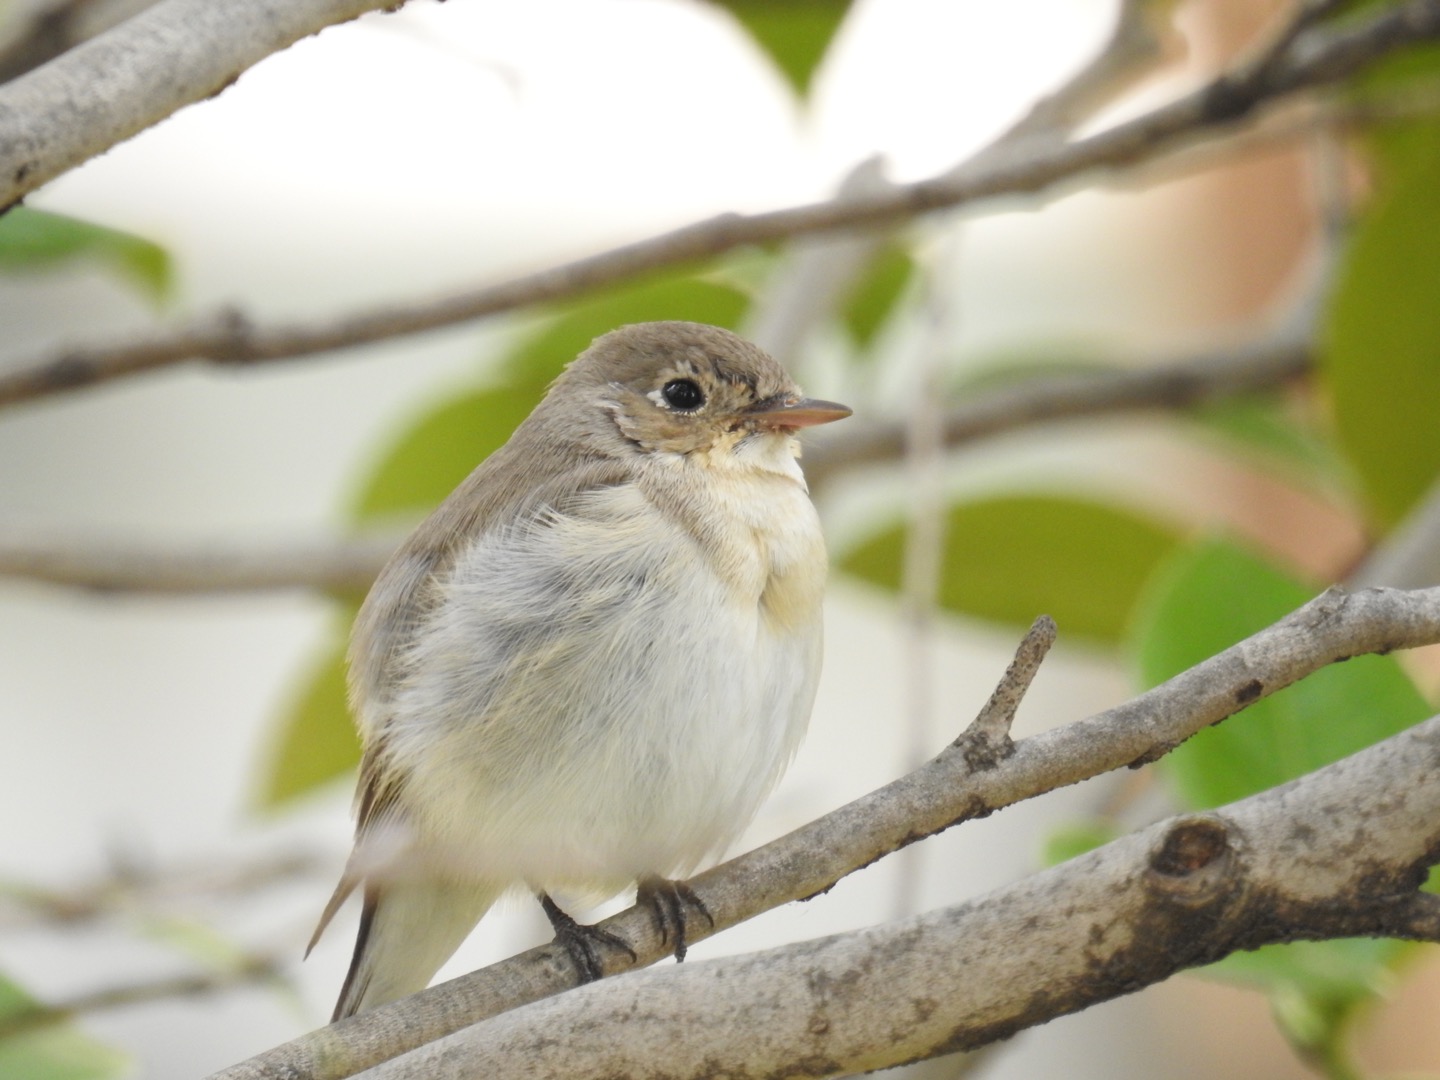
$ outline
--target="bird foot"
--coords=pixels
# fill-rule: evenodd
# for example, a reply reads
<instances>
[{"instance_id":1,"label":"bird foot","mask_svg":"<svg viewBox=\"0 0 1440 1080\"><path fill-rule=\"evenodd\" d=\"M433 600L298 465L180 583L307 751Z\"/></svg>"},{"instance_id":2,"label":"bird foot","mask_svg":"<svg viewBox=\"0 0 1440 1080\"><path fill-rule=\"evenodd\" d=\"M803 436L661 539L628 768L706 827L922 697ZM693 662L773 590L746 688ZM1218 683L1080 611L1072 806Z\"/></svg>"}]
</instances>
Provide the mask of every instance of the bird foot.
<instances>
[{"instance_id":1,"label":"bird foot","mask_svg":"<svg viewBox=\"0 0 1440 1080\"><path fill-rule=\"evenodd\" d=\"M677 962L684 962L688 945L686 930L688 923L687 906L702 915L712 928L715 924L713 917L705 904L686 882L653 876L642 879L637 885L637 903L644 903L650 910L651 916L662 943L669 944L673 940L673 954Z\"/></svg>"},{"instance_id":2,"label":"bird foot","mask_svg":"<svg viewBox=\"0 0 1440 1080\"><path fill-rule=\"evenodd\" d=\"M577 969L582 983L597 981L605 974L600 954L601 947L607 946L626 953L633 963L639 959L633 948L619 935L580 923L563 911L548 894L541 892L538 899L555 932L555 941L564 948Z\"/></svg>"}]
</instances>

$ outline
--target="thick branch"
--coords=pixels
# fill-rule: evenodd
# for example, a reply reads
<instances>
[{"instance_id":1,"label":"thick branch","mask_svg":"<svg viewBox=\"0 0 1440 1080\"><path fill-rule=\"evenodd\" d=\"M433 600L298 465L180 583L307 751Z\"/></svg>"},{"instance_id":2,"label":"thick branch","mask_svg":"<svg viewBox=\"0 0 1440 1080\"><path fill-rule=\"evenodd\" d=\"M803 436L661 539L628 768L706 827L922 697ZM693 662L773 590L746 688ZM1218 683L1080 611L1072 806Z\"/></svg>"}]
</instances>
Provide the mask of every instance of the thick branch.
<instances>
[{"instance_id":1,"label":"thick branch","mask_svg":"<svg viewBox=\"0 0 1440 1080\"><path fill-rule=\"evenodd\" d=\"M394 0L249 0L245 3L216 3L211 0L163 0L111 30L73 48L55 60L0 87L0 207L8 207L44 183L155 124L186 105L217 95L255 63L322 29L385 6L394 6Z\"/></svg>"},{"instance_id":2,"label":"thick branch","mask_svg":"<svg viewBox=\"0 0 1440 1080\"><path fill-rule=\"evenodd\" d=\"M1126 704L1093 717L1014 743L1008 754L976 753L975 739L964 736L922 768L778 840L698 876L690 883L715 922L692 925L696 941L786 902L816 896L853 871L926 836L1016 802L1120 767L1152 762L1200 730L1332 662L1366 652L1386 652L1440 641L1440 588L1410 593L1388 590L1325 593L1285 619ZM576 977L563 950L547 946L302 1037L216 1075L215 1080L314 1080L344 1077L461 1028L573 987ZM669 955L647 910L633 907L600 924L633 944L640 967ZM606 961L611 973L630 969L629 960L611 956Z\"/></svg>"},{"instance_id":3,"label":"thick branch","mask_svg":"<svg viewBox=\"0 0 1440 1080\"><path fill-rule=\"evenodd\" d=\"M1177 817L971 902L881 926L738 957L657 969L582 989L494 1018L362 1074L374 1080L458 1080L462 1077L589 1078L822 1077L874 1070L972 1048L1160 981L1177 971L1272 942L1408 932L1434 941L1434 899L1416 891L1440 851L1440 717L1289 785L1210 813Z\"/></svg>"},{"instance_id":4,"label":"thick branch","mask_svg":"<svg viewBox=\"0 0 1440 1080\"><path fill-rule=\"evenodd\" d=\"M7 82L54 59L80 43L91 38L153 4L156 0L55 0L47 5L25 14L15 21L19 23L0 47L0 83Z\"/></svg>"},{"instance_id":5,"label":"thick branch","mask_svg":"<svg viewBox=\"0 0 1440 1080\"><path fill-rule=\"evenodd\" d=\"M1000 196L1054 192L1062 183L1094 170L1120 168L1157 157L1239 123L1302 90L1333 83L1406 46L1440 36L1440 0L1411 0L1342 29L1312 29L1294 38L1262 64L1244 64L1193 93L1139 117L1083 139L1058 145L1048 140L1024 143L1005 155L978 155L972 165L931 179L875 193L751 215L728 214L529 275L426 302L367 311L326 323L257 328L233 312L222 312L173 333L114 347L79 347L27 365L0 379L0 406L188 360L246 364L284 360L430 330L532 304L566 298L651 271L710 258L741 247L790 237L893 224L927 213ZM5 90L0 88L0 147L6 140ZM204 5L206 0L166 0L155 12L183 3ZM0 153L0 179L6 178L4 153Z\"/></svg>"}]
</instances>

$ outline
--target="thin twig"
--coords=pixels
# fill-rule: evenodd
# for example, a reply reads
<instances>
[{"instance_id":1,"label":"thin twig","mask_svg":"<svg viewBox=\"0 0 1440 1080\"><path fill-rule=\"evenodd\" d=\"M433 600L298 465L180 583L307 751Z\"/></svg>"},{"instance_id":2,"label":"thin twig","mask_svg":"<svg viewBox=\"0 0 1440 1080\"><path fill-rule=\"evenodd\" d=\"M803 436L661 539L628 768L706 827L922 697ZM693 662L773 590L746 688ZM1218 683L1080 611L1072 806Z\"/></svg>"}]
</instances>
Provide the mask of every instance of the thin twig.
<instances>
[{"instance_id":1,"label":"thin twig","mask_svg":"<svg viewBox=\"0 0 1440 1080\"><path fill-rule=\"evenodd\" d=\"M926 214L1000 196L1058 194L1063 184L1089 172L1121 169L1156 158L1250 120L1300 91L1335 83L1404 48L1440 36L1440 0L1411 0L1344 27L1308 29L1290 41L1282 54L1226 72L1202 88L1143 115L1093 135L1057 146L1050 143L994 162L982 154L972 167L868 196L829 201L751 215L728 214L529 275L425 302L370 310L324 323L255 327L234 311L202 318L190 327L121 345L70 348L0 377L0 406L190 360L232 364L255 364L285 360L430 330L524 306L566 298L659 269L697 262L746 246L799 236L894 224Z\"/></svg>"},{"instance_id":2,"label":"thin twig","mask_svg":"<svg viewBox=\"0 0 1440 1080\"><path fill-rule=\"evenodd\" d=\"M1015 657L984 707L957 741L971 740L1003 756L1009 752L1011 745L1010 733L1018 708L1039 670L1041 663L1057 639L1058 627L1048 614L1036 618L1017 650Z\"/></svg>"},{"instance_id":3,"label":"thin twig","mask_svg":"<svg viewBox=\"0 0 1440 1080\"><path fill-rule=\"evenodd\" d=\"M189 906L202 899L228 902L246 897L257 891L310 876L330 876L334 870L333 860L311 853L266 853L253 858L230 858L221 863L152 866L125 862L98 878L64 889L0 880L0 928L10 930L49 925L69 927L106 918L159 909L183 899Z\"/></svg>"},{"instance_id":4,"label":"thin twig","mask_svg":"<svg viewBox=\"0 0 1440 1080\"><path fill-rule=\"evenodd\" d=\"M1063 419L1095 418L1121 413L1155 410L1176 411L1201 404L1275 388L1309 373L1313 360L1311 345L1300 336L1288 334L1231 348L1205 352L1137 370L1037 377L979 394L972 400L951 405L944 418L944 443L949 448ZM805 473L812 488L818 490L848 469L897 461L904 453L904 423L890 420L859 422L851 420L849 430L824 438L818 436L805 455Z\"/></svg>"},{"instance_id":5,"label":"thin twig","mask_svg":"<svg viewBox=\"0 0 1440 1080\"><path fill-rule=\"evenodd\" d=\"M257 956L244 959L219 971L159 977L95 990L53 1002L39 1003L7 1013L0 1021L0 1042L88 1014L161 1001L190 998L230 991L260 982L280 981L284 964L290 962L276 957Z\"/></svg>"}]
</instances>

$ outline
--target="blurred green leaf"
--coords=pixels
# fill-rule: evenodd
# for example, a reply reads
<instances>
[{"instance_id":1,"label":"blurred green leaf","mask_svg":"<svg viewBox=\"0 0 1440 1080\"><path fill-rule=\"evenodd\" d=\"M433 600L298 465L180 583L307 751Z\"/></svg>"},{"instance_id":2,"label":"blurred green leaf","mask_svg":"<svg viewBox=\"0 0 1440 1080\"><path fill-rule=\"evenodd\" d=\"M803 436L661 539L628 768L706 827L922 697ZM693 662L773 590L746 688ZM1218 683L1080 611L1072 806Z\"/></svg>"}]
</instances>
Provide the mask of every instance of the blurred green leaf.
<instances>
[{"instance_id":1,"label":"blurred green leaf","mask_svg":"<svg viewBox=\"0 0 1440 1080\"><path fill-rule=\"evenodd\" d=\"M813 76L850 6L849 0L716 0L718 5L730 11L745 27L777 65L802 97L807 93Z\"/></svg>"},{"instance_id":2,"label":"blurred green leaf","mask_svg":"<svg viewBox=\"0 0 1440 1080\"><path fill-rule=\"evenodd\" d=\"M1057 826L1046 838L1042 852L1042 863L1046 866L1053 866L1084 854L1116 839L1119 835L1119 831L1113 822L1097 819L1080 819Z\"/></svg>"},{"instance_id":3,"label":"blurred green leaf","mask_svg":"<svg viewBox=\"0 0 1440 1080\"><path fill-rule=\"evenodd\" d=\"M137 925L146 937L180 953L200 966L213 971L235 971L250 959L241 945L206 923L193 918L157 912L142 912Z\"/></svg>"},{"instance_id":4,"label":"blurred green leaf","mask_svg":"<svg viewBox=\"0 0 1440 1080\"><path fill-rule=\"evenodd\" d=\"M947 514L939 602L947 610L1025 627L1040 613L1052 614L1067 640L1085 637L1118 644L1146 578L1178 541L1168 528L1119 508L1073 498L1033 495L999 497L951 506ZM855 546L839 560L838 569L894 592L900 590L906 527L892 524Z\"/></svg>"},{"instance_id":5,"label":"blurred green leaf","mask_svg":"<svg viewBox=\"0 0 1440 1080\"><path fill-rule=\"evenodd\" d=\"M1321 370L1330 393L1338 440L1363 484L1369 507L1382 524L1395 524L1430 486L1440 467L1440 342L1440 218L1440 153L1430 153L1386 185L1358 222L1338 274L1322 336Z\"/></svg>"},{"instance_id":6,"label":"blurred green leaf","mask_svg":"<svg viewBox=\"0 0 1440 1080\"><path fill-rule=\"evenodd\" d=\"M1205 808L1229 803L1303 775L1401 731L1430 713L1426 703L1392 657L1367 655L1327 668L1248 707L1242 717L1202 731L1163 759L1161 768L1190 807ZM1311 598L1316 591L1233 543L1210 539L1179 552L1157 572L1137 609L1133 637L1141 680L1151 687L1219 652L1285 616Z\"/></svg>"},{"instance_id":7,"label":"blurred green leaf","mask_svg":"<svg viewBox=\"0 0 1440 1080\"><path fill-rule=\"evenodd\" d=\"M389 448L360 491L353 514L360 522L405 513L417 516L439 504L485 457L501 446L543 395L543 387L520 385L471 391L442 403L414 424Z\"/></svg>"},{"instance_id":8,"label":"blurred green leaf","mask_svg":"<svg viewBox=\"0 0 1440 1080\"><path fill-rule=\"evenodd\" d=\"M469 391L440 405L416 422L386 451L357 496L355 515L359 521L428 510L438 504L484 459L503 444L539 401L551 381L598 336L625 324L654 320L679 319L736 327L748 302L737 289L695 278L656 280L599 296L570 309L516 347L504 360L496 385Z\"/></svg>"},{"instance_id":9,"label":"blurred green leaf","mask_svg":"<svg viewBox=\"0 0 1440 1080\"><path fill-rule=\"evenodd\" d=\"M1240 450L1255 455L1264 465L1275 467L1314 487L1333 489L1345 486L1352 477L1347 464L1330 440L1292 414L1281 399L1267 395L1212 402L1193 409L1189 415L1206 430L1220 437Z\"/></svg>"},{"instance_id":10,"label":"blurred green leaf","mask_svg":"<svg viewBox=\"0 0 1440 1080\"><path fill-rule=\"evenodd\" d=\"M8 1080L103 1080L129 1072L129 1059L121 1052L90 1039L69 1023L56 1023L0 1038L0 1076ZM0 974L0 1027L44 1007L10 980Z\"/></svg>"},{"instance_id":11,"label":"blurred green leaf","mask_svg":"<svg viewBox=\"0 0 1440 1080\"><path fill-rule=\"evenodd\" d=\"M359 763L360 747L346 698L345 632L336 632L337 643L315 660L294 698L274 721L269 756L260 769L260 788L256 797L256 808L271 812L340 777L349 775ZM347 632L355 609L348 609L342 622Z\"/></svg>"},{"instance_id":12,"label":"blurred green leaf","mask_svg":"<svg viewBox=\"0 0 1440 1080\"><path fill-rule=\"evenodd\" d=\"M85 260L98 262L139 288L153 301L158 303L169 296L173 282L173 269L169 255L159 245L134 235L68 216L17 206L0 216L0 270L12 272L48 269L70 262Z\"/></svg>"},{"instance_id":13,"label":"blurred green leaf","mask_svg":"<svg viewBox=\"0 0 1440 1080\"><path fill-rule=\"evenodd\" d=\"M879 251L846 297L841 312L843 322L857 344L863 349L869 346L880 328L886 321L914 274L915 264L907 251L898 245L888 244Z\"/></svg>"}]
</instances>

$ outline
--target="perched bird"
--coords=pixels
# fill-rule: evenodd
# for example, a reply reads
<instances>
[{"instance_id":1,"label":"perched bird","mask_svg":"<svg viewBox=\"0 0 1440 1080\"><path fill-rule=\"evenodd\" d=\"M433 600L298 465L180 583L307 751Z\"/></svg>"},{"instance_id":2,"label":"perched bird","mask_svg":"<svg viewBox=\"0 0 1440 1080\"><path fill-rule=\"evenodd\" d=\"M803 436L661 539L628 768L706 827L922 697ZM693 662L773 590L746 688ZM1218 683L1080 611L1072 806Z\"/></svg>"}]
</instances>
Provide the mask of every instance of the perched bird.
<instances>
[{"instance_id":1,"label":"perched bird","mask_svg":"<svg viewBox=\"0 0 1440 1080\"><path fill-rule=\"evenodd\" d=\"M358 790L356 847L315 938L354 888L363 885L363 908L353 959L334 1014L337 1019L422 990L501 893L517 884L536 892L587 978L599 973L583 931L549 899L555 889L601 898L692 871L737 838L796 750L812 706L821 661L821 601L827 563L819 523L797 461L796 430L849 416L843 405L805 398L781 366L759 348L722 329L686 321L625 326L596 340L559 378L506 444L483 462L407 540L382 571L356 619L349 655L351 701L364 747ZM674 945L683 958L683 919Z\"/></svg>"}]
</instances>

